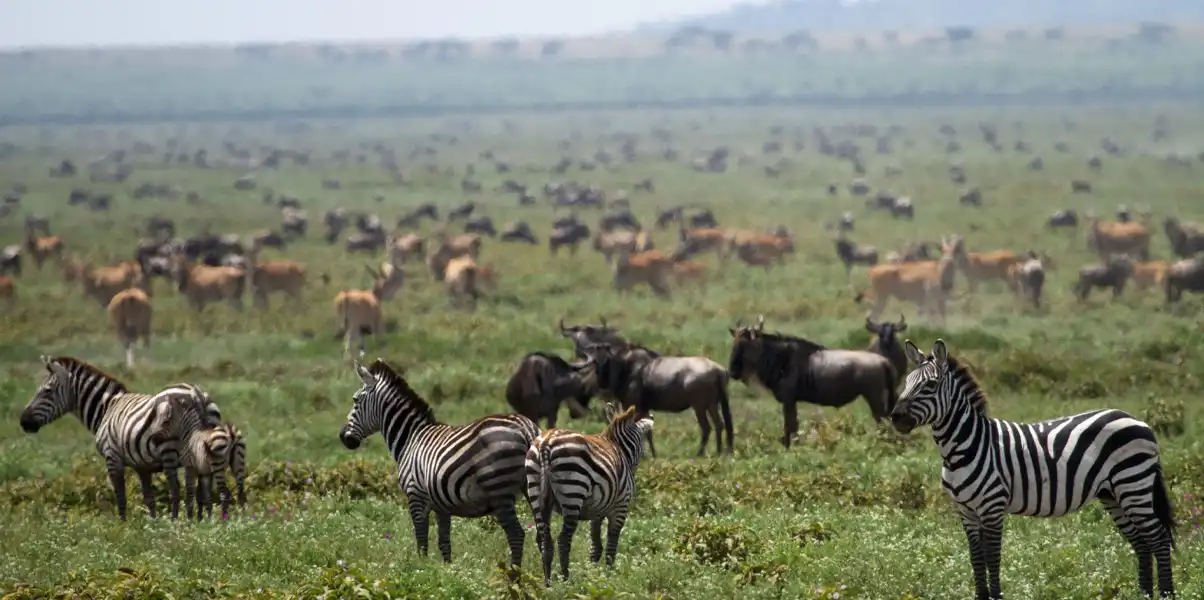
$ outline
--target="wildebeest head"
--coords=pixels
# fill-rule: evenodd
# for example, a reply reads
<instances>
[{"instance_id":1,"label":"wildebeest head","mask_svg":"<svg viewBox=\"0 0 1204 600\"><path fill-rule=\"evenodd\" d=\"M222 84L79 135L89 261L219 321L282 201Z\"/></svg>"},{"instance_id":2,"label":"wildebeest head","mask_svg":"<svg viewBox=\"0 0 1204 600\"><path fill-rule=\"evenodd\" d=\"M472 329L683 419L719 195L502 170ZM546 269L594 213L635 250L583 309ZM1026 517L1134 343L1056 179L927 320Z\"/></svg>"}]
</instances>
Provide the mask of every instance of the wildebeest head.
<instances>
[{"instance_id":1,"label":"wildebeest head","mask_svg":"<svg viewBox=\"0 0 1204 600\"><path fill-rule=\"evenodd\" d=\"M619 334L617 329L608 326L604 317L600 317L600 325L577 325L566 327L562 318L559 322L560 335L573 341L579 357L583 358L587 356L584 352L585 348L595 345L609 345L622 346L628 344Z\"/></svg>"},{"instance_id":2,"label":"wildebeest head","mask_svg":"<svg viewBox=\"0 0 1204 600\"><path fill-rule=\"evenodd\" d=\"M897 334L906 331L907 325L904 317L901 313L899 322L875 322L868 314L866 318L866 328L868 332L876 334L878 347L881 351L890 351L898 345Z\"/></svg>"},{"instance_id":3,"label":"wildebeest head","mask_svg":"<svg viewBox=\"0 0 1204 600\"><path fill-rule=\"evenodd\" d=\"M734 328L729 328L733 343L729 359L728 370L732 378L743 382L747 385L755 382L768 387L773 386L786 372L796 351L800 351L809 354L826 349L823 346L802 338L773 333L764 333L764 316L760 315L755 326L745 326L739 320Z\"/></svg>"}]
</instances>

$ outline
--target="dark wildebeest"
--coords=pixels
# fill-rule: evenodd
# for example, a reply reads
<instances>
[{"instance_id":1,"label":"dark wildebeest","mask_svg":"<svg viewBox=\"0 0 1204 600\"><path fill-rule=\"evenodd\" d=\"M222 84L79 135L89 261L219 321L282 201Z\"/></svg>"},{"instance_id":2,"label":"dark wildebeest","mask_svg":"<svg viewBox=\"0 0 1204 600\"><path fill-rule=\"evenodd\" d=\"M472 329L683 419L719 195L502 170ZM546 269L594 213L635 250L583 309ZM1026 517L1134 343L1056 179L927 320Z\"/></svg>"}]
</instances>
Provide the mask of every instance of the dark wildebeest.
<instances>
[{"instance_id":1,"label":"dark wildebeest","mask_svg":"<svg viewBox=\"0 0 1204 600\"><path fill-rule=\"evenodd\" d=\"M587 402L596 392L596 379L593 367L595 363L591 358L571 364L558 356L541 352L532 352L523 357L506 387L506 400L516 412L537 422L545 418L549 429L557 426L558 413L562 402L567 402L571 418L578 419L588 416L590 412L580 400L584 398Z\"/></svg>"},{"instance_id":2,"label":"dark wildebeest","mask_svg":"<svg viewBox=\"0 0 1204 600\"><path fill-rule=\"evenodd\" d=\"M604 232L609 232L621 227L634 231L638 231L642 229L640 222L630 210L622 210L602 216L599 222L598 229Z\"/></svg>"},{"instance_id":3,"label":"dark wildebeest","mask_svg":"<svg viewBox=\"0 0 1204 600\"><path fill-rule=\"evenodd\" d=\"M477 207L474 202L468 202L450 210L447 216L447 221L450 222L460 219L466 219L471 216Z\"/></svg>"},{"instance_id":4,"label":"dark wildebeest","mask_svg":"<svg viewBox=\"0 0 1204 600\"><path fill-rule=\"evenodd\" d=\"M525 242L532 245L536 245L540 242L534 235L529 225L524 221L507 223L500 233L500 239L504 242Z\"/></svg>"},{"instance_id":5,"label":"dark wildebeest","mask_svg":"<svg viewBox=\"0 0 1204 600\"><path fill-rule=\"evenodd\" d=\"M1204 227L1195 223L1182 223L1176 217L1167 217L1164 223L1164 230L1171 245L1174 254L1184 259L1190 258L1196 253L1204 250Z\"/></svg>"},{"instance_id":6,"label":"dark wildebeest","mask_svg":"<svg viewBox=\"0 0 1204 600\"><path fill-rule=\"evenodd\" d=\"M565 227L558 227L552 231L548 239L548 244L550 252L555 255L560 248L565 246L569 247L571 253L575 254L579 243L580 243L591 236L591 232L589 227L580 223L573 223Z\"/></svg>"},{"instance_id":7,"label":"dark wildebeest","mask_svg":"<svg viewBox=\"0 0 1204 600\"><path fill-rule=\"evenodd\" d=\"M1010 266L1007 275L1008 284L1016 293L1025 297L1030 301L1035 309L1040 309L1040 302L1046 278L1046 268L1045 263L1049 258L1040 256L1035 251L1029 250L1024 261Z\"/></svg>"},{"instance_id":8,"label":"dark wildebeest","mask_svg":"<svg viewBox=\"0 0 1204 600\"><path fill-rule=\"evenodd\" d=\"M899 374L908 373L908 368L906 355L902 345L897 338L897 334L904 333L907 329L905 318L901 313L899 322L875 322L868 313L866 319L866 330L875 335L868 349L872 352L887 358L895 369L896 376L900 379Z\"/></svg>"},{"instance_id":9,"label":"dark wildebeest","mask_svg":"<svg viewBox=\"0 0 1204 600\"><path fill-rule=\"evenodd\" d=\"M624 408L636 406L638 411L646 414L651 411L678 413L690 408L694 410L701 432L698 456L704 456L713 425L716 432L717 453L724 453L723 430L727 435L726 453L731 453L733 444L733 426L727 389L729 377L723 366L705 357L654 356L653 352L638 346L618 347L606 344L588 346L584 351L594 360L598 389L616 398ZM647 437L651 457L657 457L651 431Z\"/></svg>"},{"instance_id":10,"label":"dark wildebeest","mask_svg":"<svg viewBox=\"0 0 1204 600\"><path fill-rule=\"evenodd\" d=\"M398 219L397 224L397 228L413 228L418 226L422 218L426 217L433 221L438 220L438 216L437 209L434 204L427 203L418 206Z\"/></svg>"},{"instance_id":11,"label":"dark wildebeest","mask_svg":"<svg viewBox=\"0 0 1204 600\"><path fill-rule=\"evenodd\" d=\"M22 270L22 264L23 248L18 245L9 245L0 252L0 274L10 273L20 277Z\"/></svg>"},{"instance_id":12,"label":"dark wildebeest","mask_svg":"<svg viewBox=\"0 0 1204 600\"><path fill-rule=\"evenodd\" d=\"M1178 302L1183 291L1199 292L1204 291L1204 261L1199 257L1179 261L1168 267L1165 277L1165 284L1166 298L1168 303Z\"/></svg>"},{"instance_id":13,"label":"dark wildebeest","mask_svg":"<svg viewBox=\"0 0 1204 600\"><path fill-rule=\"evenodd\" d=\"M600 317L600 325L577 325L566 327L562 318L558 324L561 336L571 340L574 344L576 358L586 358L585 348L596 345L608 345L616 347L625 347L633 345L620 335L618 329L608 326L604 317Z\"/></svg>"},{"instance_id":14,"label":"dark wildebeest","mask_svg":"<svg viewBox=\"0 0 1204 600\"><path fill-rule=\"evenodd\" d=\"M497 231L490 216L477 216L469 219L465 221L464 228L464 233L475 233L492 237L497 236Z\"/></svg>"},{"instance_id":15,"label":"dark wildebeest","mask_svg":"<svg viewBox=\"0 0 1204 600\"><path fill-rule=\"evenodd\" d=\"M858 264L862 264L868 266L873 266L878 263L879 257L877 249L872 246L861 246L842 236L836 239L835 244L836 252L846 269L846 278L850 278L853 265Z\"/></svg>"},{"instance_id":16,"label":"dark wildebeest","mask_svg":"<svg viewBox=\"0 0 1204 600\"><path fill-rule=\"evenodd\" d=\"M784 434L780 441L789 449L792 436L798 433L797 402L802 401L823 406L843 407L858 397L864 397L876 420L888 418L897 398L896 389L899 376L889 359L867 351L830 349L806 339L782 334L763 332L764 319L761 315L756 326L744 327L739 321L734 329L729 328L733 341L728 370L732 377L747 384L758 384L770 390L783 408Z\"/></svg>"},{"instance_id":17,"label":"dark wildebeest","mask_svg":"<svg viewBox=\"0 0 1204 600\"><path fill-rule=\"evenodd\" d=\"M1046 225L1048 229L1065 228L1072 228L1077 227L1079 220L1076 210L1070 209L1055 211L1048 219Z\"/></svg>"},{"instance_id":18,"label":"dark wildebeest","mask_svg":"<svg viewBox=\"0 0 1204 600\"><path fill-rule=\"evenodd\" d=\"M1081 302L1085 302L1093 288L1112 288L1114 298L1120 297L1135 268L1134 261L1126 254L1112 256L1102 263L1082 267L1079 271L1079 279L1074 288L1074 293Z\"/></svg>"}]
</instances>

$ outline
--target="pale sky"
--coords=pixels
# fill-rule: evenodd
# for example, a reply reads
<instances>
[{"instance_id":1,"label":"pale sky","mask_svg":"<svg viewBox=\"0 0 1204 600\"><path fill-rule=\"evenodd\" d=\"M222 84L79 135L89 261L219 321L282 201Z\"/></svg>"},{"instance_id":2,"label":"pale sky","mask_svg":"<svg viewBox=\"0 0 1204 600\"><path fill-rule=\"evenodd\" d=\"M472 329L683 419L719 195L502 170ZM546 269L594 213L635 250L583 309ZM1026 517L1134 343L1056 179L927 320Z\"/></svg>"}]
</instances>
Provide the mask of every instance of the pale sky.
<instances>
[{"instance_id":1,"label":"pale sky","mask_svg":"<svg viewBox=\"0 0 1204 600\"><path fill-rule=\"evenodd\" d=\"M718 10L736 4L739 0L184 0L0 0L0 47L80 45L140 44L313 40L386 40L426 37L490 37L506 35L576 35L625 30L643 22Z\"/></svg>"}]
</instances>

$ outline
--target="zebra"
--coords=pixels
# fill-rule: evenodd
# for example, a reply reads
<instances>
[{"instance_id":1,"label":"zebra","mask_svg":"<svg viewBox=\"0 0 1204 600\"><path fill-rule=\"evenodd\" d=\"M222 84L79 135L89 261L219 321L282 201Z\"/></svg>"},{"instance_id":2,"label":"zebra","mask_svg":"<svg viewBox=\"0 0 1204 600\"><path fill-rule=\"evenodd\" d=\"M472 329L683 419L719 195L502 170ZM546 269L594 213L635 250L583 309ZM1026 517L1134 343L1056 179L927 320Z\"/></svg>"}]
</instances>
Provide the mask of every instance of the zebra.
<instances>
[{"instance_id":1,"label":"zebra","mask_svg":"<svg viewBox=\"0 0 1204 600\"><path fill-rule=\"evenodd\" d=\"M600 435L588 435L557 428L546 430L535 440L526 454L527 493L535 520L537 540L545 576L545 585L550 586L554 545L550 528L552 510L564 515L559 544L561 575L566 580L572 539L580 519L589 519L591 529L591 561L597 563L602 557L602 522L607 519L606 567L613 567L620 537L635 488L635 471L643 453L643 440L654 427L651 415L638 413L635 405L618 415L613 404L607 403L606 408L609 424Z\"/></svg>"},{"instance_id":2,"label":"zebra","mask_svg":"<svg viewBox=\"0 0 1204 600\"><path fill-rule=\"evenodd\" d=\"M114 491L118 515L121 520L126 520L125 467L134 469L139 478L144 501L152 518L157 516L152 474L163 470L167 476L172 518L178 518L179 502L179 433L157 427L169 420L167 399L173 397L193 398L201 422L216 423L220 421L220 409L198 388L188 384L175 384L154 395L129 392L125 384L82 360L68 356L50 357L42 356L47 376L20 416L20 425L24 431L31 434L69 412L73 412L95 437L97 450L105 460L107 472Z\"/></svg>"},{"instance_id":3,"label":"zebra","mask_svg":"<svg viewBox=\"0 0 1204 600\"><path fill-rule=\"evenodd\" d=\"M987 395L964 366L948 354L945 343L939 338L926 358L910 340L905 341L905 353L917 366L906 378L904 390L890 416L895 429L905 434L922 425L932 425L933 437L943 456L942 484L957 507L969 543L977 600L1001 599L999 572L1004 518L1007 514L1046 517L1061 516L1076 511L1092 499L1099 499L1137 555L1139 588L1147 597L1153 594L1151 555L1157 560L1158 586L1163 597L1174 596L1171 565L1174 523L1173 512L1160 460L1160 450L1152 428L1125 412L1113 409L1097 410L1037 423L1015 423L987 417Z\"/></svg>"},{"instance_id":4,"label":"zebra","mask_svg":"<svg viewBox=\"0 0 1204 600\"><path fill-rule=\"evenodd\" d=\"M225 422L211 428L195 430L184 444L185 499L186 513L191 520L193 513L193 499L197 500L196 516L198 521L202 519L202 508L206 516L212 516L213 494L215 488L219 491L223 517L228 516L231 497L226 481L225 474L227 467L234 473L238 488L240 507L245 503L244 483L245 477L245 441L241 433L233 423Z\"/></svg>"},{"instance_id":5,"label":"zebra","mask_svg":"<svg viewBox=\"0 0 1204 600\"><path fill-rule=\"evenodd\" d=\"M338 436L345 447L354 451L371 434L381 432L398 466L398 482L407 498L419 554L425 556L428 548L429 514L435 512L439 549L446 564L451 562L451 517L477 518L492 514L505 533L509 544L512 565L516 568L522 564L524 530L516 514L516 498L524 492L523 470L525 453L541 430L530 418L514 414L485 416L460 427L437 423L432 409L410 386L404 377L379 358L369 367L365 368L356 360L354 367L364 385L354 394L354 403Z\"/></svg>"}]
</instances>

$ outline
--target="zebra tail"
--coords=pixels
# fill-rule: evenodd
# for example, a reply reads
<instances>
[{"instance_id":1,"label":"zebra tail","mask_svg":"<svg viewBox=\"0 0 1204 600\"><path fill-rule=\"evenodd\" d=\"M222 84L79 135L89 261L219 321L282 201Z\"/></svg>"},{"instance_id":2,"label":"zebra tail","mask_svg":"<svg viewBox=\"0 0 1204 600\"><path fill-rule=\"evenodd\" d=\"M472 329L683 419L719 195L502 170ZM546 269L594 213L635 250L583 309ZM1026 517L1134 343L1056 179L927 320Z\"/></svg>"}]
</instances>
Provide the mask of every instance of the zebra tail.
<instances>
[{"instance_id":1,"label":"zebra tail","mask_svg":"<svg viewBox=\"0 0 1204 600\"><path fill-rule=\"evenodd\" d=\"M1169 492L1161 466L1160 464L1156 468L1153 495L1153 506L1155 517L1166 530L1171 542L1172 548L1175 546L1174 533L1176 525Z\"/></svg>"},{"instance_id":2,"label":"zebra tail","mask_svg":"<svg viewBox=\"0 0 1204 600\"><path fill-rule=\"evenodd\" d=\"M540 497L539 515L544 527L550 527L553 503L555 502L548 472L552 462L551 449L548 444L540 444L538 452L539 474L539 499Z\"/></svg>"}]
</instances>

